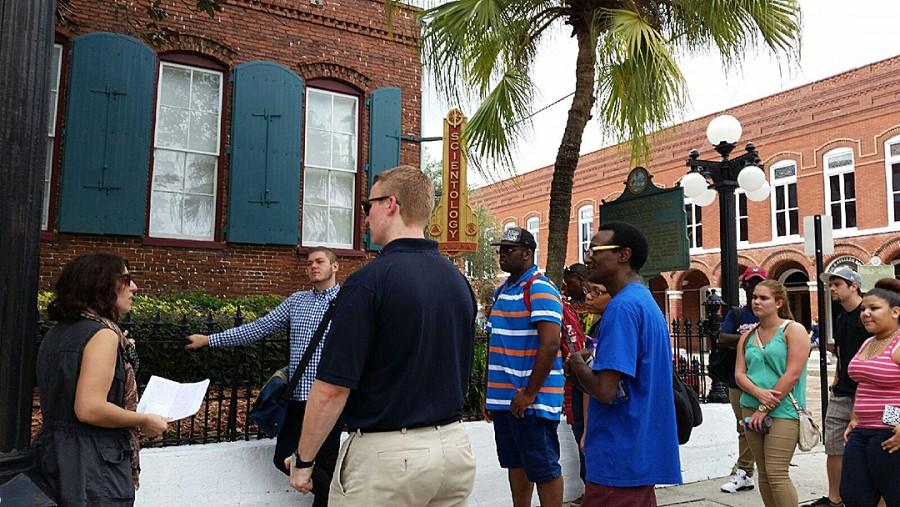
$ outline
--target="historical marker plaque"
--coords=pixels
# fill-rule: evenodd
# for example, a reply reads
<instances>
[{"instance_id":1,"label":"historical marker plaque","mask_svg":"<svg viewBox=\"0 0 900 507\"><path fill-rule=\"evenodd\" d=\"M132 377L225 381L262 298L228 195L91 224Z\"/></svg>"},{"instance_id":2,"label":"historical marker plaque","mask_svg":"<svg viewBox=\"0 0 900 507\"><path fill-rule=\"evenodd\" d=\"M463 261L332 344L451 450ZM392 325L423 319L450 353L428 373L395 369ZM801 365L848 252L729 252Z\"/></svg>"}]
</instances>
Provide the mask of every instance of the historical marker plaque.
<instances>
[{"instance_id":1,"label":"historical marker plaque","mask_svg":"<svg viewBox=\"0 0 900 507\"><path fill-rule=\"evenodd\" d=\"M648 258L641 272L647 279L661 272L681 270L686 269L690 263L683 192L681 187L666 189L655 186L652 181L652 176L644 167L636 167L629 174L625 183L626 188L622 195L613 201L603 203L600 208L600 216L601 224L610 221L620 221L632 224L644 233L649 244Z\"/></svg>"}]
</instances>

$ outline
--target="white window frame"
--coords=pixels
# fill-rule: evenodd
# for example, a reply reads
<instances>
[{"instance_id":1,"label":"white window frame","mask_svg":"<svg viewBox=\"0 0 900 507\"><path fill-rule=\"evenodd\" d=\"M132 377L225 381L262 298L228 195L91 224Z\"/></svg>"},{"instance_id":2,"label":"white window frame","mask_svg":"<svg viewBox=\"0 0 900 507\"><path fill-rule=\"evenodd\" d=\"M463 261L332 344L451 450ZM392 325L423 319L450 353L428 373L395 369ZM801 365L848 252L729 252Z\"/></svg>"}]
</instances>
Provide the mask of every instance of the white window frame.
<instances>
[{"instance_id":1,"label":"white window frame","mask_svg":"<svg viewBox=\"0 0 900 507\"><path fill-rule=\"evenodd\" d=\"M516 227L516 222L514 221L509 221L505 223L503 227L503 232L512 228Z\"/></svg>"},{"instance_id":2,"label":"white window frame","mask_svg":"<svg viewBox=\"0 0 900 507\"><path fill-rule=\"evenodd\" d=\"M341 172L354 175L351 191L351 206L350 239L349 243L336 243L311 241L306 239L306 221L301 218L302 222L301 241L304 246L322 246L339 249L352 249L357 225L357 213L354 205L357 201L356 185L359 163L359 123L360 113L358 96L319 88L307 87L304 99L305 104L304 113L303 188L303 198L301 216L305 214L307 193L305 192L306 174L309 169L331 172ZM310 138L309 134L309 98L311 94L319 94L349 99L353 100L355 112L354 132L328 131L352 135L352 140L354 156L354 162L352 170L343 168L310 165L307 161L310 152L309 147ZM332 99L332 119L334 114ZM328 210L332 209L329 204Z\"/></svg>"},{"instance_id":3,"label":"white window frame","mask_svg":"<svg viewBox=\"0 0 900 507\"><path fill-rule=\"evenodd\" d=\"M154 167L150 170L155 171L156 150L163 150L193 154L213 156L217 158L212 180L212 228L209 236L195 236L180 234L164 234L152 233L152 203L154 176L151 172L150 184L151 188L150 211L147 233L149 237L179 239L193 241L213 241L217 230L216 213L218 206L218 176L221 152L222 137L223 93L225 76L223 72L202 67L182 64L168 61L161 61L158 68L157 93L155 108L155 120L153 152ZM190 70L192 74L191 82L193 83L193 72L201 72L219 75L218 101L217 140L215 144L215 150L207 152L188 148L176 148L158 145L159 116L161 100L163 68L170 67Z\"/></svg>"},{"instance_id":4,"label":"white window frame","mask_svg":"<svg viewBox=\"0 0 900 507\"><path fill-rule=\"evenodd\" d=\"M900 164L900 154L892 156L890 150L891 145L900 145L900 134L887 140L884 145L886 186L887 202L887 214L889 226L900 226L900 214L895 214L894 205L894 194L900 194L900 188L893 188L892 169L892 164Z\"/></svg>"},{"instance_id":5,"label":"white window frame","mask_svg":"<svg viewBox=\"0 0 900 507\"><path fill-rule=\"evenodd\" d=\"M824 176L823 187L823 191L825 206L825 214L831 217L831 206L835 203L840 203L841 207L841 227L833 229L837 235L856 232L857 231L859 220L858 194L855 179L855 157L852 148L837 148L828 152L823 155L823 172ZM852 200L846 198L845 192L843 175L848 173L853 174L855 192L852 201L857 212L855 218L857 223L852 227L846 227L846 205ZM841 196L839 201L831 201L831 195L829 178L838 175L842 176L839 180L840 194ZM833 169L829 169L829 161L832 159L849 153L852 163L849 165Z\"/></svg>"},{"instance_id":6,"label":"white window frame","mask_svg":"<svg viewBox=\"0 0 900 507\"><path fill-rule=\"evenodd\" d=\"M794 160L782 160L770 167L770 181L772 185L772 194L770 200L771 214L772 242L787 243L796 240L800 238L799 191L799 186L797 177L799 170L799 164ZM788 188L789 184L794 184L797 195L797 206L798 214L797 234L790 234L790 210ZM787 218L786 227L786 235L782 236L778 236L777 219L778 212L777 205L777 197L779 192L784 192L785 210ZM780 169L794 165L795 170L793 176L780 177L776 179L776 169Z\"/></svg>"},{"instance_id":7,"label":"white window frame","mask_svg":"<svg viewBox=\"0 0 900 507\"><path fill-rule=\"evenodd\" d=\"M43 183L41 226L41 230L48 230L49 226L49 208L53 163L56 139L56 134L55 129L58 115L59 93L59 87L61 79L61 68L63 49L62 44L54 44L52 54L56 59L50 63L56 66L56 82L50 83L51 87L50 93L53 94L53 99L49 101L51 110L48 119L48 144Z\"/></svg>"},{"instance_id":8,"label":"white window frame","mask_svg":"<svg viewBox=\"0 0 900 507\"><path fill-rule=\"evenodd\" d=\"M594 213L593 212L593 205L586 205L578 208L578 226L579 242L578 257L580 263L584 263L584 252L590 243L591 237L593 230ZM587 230L584 229L586 225Z\"/></svg>"},{"instance_id":9,"label":"white window frame","mask_svg":"<svg viewBox=\"0 0 900 507\"><path fill-rule=\"evenodd\" d=\"M702 214L702 207L695 204L692 199L685 198L684 203L685 207L690 206L690 214L688 217L688 210L686 210L686 225L687 227L685 233L687 235L689 251L690 254L697 254L703 251L702 238L702 227L703 223ZM694 218L696 215L695 210L700 210L700 219L699 223L694 223ZM697 229L700 228L700 245L697 245ZM693 235L689 235L688 231L692 229Z\"/></svg>"},{"instance_id":10,"label":"white window frame","mask_svg":"<svg viewBox=\"0 0 900 507\"><path fill-rule=\"evenodd\" d=\"M744 190L740 188L736 189L734 194L735 202L735 209L736 243L738 247L745 247L749 245L750 230L749 225L749 201ZM741 220L747 220L747 239L742 240L740 236L741 232ZM747 215L741 215L740 208L741 195L747 204Z\"/></svg>"},{"instance_id":11,"label":"white window frame","mask_svg":"<svg viewBox=\"0 0 900 507\"><path fill-rule=\"evenodd\" d=\"M534 264L538 266L538 269L540 269L539 261L540 247L539 230L540 232L540 218L537 216L532 216L526 220L526 230L531 233L534 237L536 245L534 252Z\"/></svg>"}]
</instances>

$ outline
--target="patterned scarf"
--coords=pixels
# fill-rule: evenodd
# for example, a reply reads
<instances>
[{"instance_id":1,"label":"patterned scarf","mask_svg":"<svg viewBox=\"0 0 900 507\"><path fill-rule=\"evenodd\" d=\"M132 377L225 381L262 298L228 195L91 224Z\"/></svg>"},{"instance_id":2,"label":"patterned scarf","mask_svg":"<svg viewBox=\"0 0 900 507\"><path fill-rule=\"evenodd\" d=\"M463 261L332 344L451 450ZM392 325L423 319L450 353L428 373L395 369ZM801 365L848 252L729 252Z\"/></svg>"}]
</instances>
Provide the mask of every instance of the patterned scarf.
<instances>
[{"instance_id":1,"label":"patterned scarf","mask_svg":"<svg viewBox=\"0 0 900 507\"><path fill-rule=\"evenodd\" d=\"M139 360L133 340L127 338L125 334L115 322L100 315L89 309L81 313L82 317L102 324L116 333L119 338L119 352L122 358L125 372L124 391L124 409L136 412L138 399L135 372L139 365ZM140 433L138 428L129 428L130 437L132 478L135 489L139 489L140 460L139 456L140 446L139 441Z\"/></svg>"}]
</instances>

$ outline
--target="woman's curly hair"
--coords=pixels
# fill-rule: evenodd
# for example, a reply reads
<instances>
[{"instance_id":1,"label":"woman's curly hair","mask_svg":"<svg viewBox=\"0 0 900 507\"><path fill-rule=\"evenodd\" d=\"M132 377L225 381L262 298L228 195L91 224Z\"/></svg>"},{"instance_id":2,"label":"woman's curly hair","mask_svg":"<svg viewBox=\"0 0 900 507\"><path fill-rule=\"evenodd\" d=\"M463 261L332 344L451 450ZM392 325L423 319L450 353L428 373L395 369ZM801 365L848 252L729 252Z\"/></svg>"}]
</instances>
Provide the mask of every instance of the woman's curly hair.
<instances>
[{"instance_id":1,"label":"woman's curly hair","mask_svg":"<svg viewBox=\"0 0 900 507\"><path fill-rule=\"evenodd\" d=\"M123 283L121 276L128 265L125 259L117 255L109 253L95 253L79 256L64 266L55 285L56 298L49 303L47 310L50 319L57 321L78 319L83 311L90 309L103 317L116 320L120 317L116 309L116 303L119 289Z\"/></svg>"}]
</instances>

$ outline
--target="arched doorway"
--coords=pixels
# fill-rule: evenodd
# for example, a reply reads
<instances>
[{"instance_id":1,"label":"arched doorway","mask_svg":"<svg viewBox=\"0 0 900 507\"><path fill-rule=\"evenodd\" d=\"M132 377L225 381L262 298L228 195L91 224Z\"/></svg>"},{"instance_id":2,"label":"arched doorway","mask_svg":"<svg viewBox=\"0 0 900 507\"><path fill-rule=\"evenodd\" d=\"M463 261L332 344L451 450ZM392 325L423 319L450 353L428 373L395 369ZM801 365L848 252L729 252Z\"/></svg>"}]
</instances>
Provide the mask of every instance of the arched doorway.
<instances>
[{"instance_id":1,"label":"arched doorway","mask_svg":"<svg viewBox=\"0 0 900 507\"><path fill-rule=\"evenodd\" d=\"M697 323L705 317L705 310L702 303L704 302L706 294L706 290L710 285L710 280L702 271L696 270L691 270L682 279L682 317L689 320L693 323Z\"/></svg>"},{"instance_id":2,"label":"arched doorway","mask_svg":"<svg viewBox=\"0 0 900 507\"><path fill-rule=\"evenodd\" d=\"M794 316L794 320L804 325L807 329L811 329L811 310L809 278L807 274L804 270L796 268L789 268L779 276L778 280L785 286L790 307Z\"/></svg>"}]
</instances>

